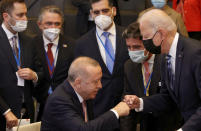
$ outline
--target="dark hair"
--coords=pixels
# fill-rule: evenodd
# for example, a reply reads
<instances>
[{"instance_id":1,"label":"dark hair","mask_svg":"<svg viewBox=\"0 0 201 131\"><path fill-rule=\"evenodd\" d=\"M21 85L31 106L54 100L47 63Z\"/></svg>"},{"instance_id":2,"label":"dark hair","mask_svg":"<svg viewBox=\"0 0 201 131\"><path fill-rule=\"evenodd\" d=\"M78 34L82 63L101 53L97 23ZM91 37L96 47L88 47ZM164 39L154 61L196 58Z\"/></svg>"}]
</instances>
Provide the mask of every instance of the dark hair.
<instances>
[{"instance_id":1,"label":"dark hair","mask_svg":"<svg viewBox=\"0 0 201 131\"><path fill-rule=\"evenodd\" d=\"M64 17L63 13L59 7L52 5L48 5L50 6L46 6L41 9L38 17L38 21L42 21L43 18L42 18L45 12L55 13L59 15L61 18L63 23L64 19Z\"/></svg>"},{"instance_id":2,"label":"dark hair","mask_svg":"<svg viewBox=\"0 0 201 131\"><path fill-rule=\"evenodd\" d=\"M132 23L126 28L122 34L122 36L124 39L133 38L140 38L138 39L142 40L142 37L140 33L139 24L138 22L133 22L135 23Z\"/></svg>"},{"instance_id":3,"label":"dark hair","mask_svg":"<svg viewBox=\"0 0 201 131\"><path fill-rule=\"evenodd\" d=\"M1 19L3 20L3 13L11 13L11 11L12 11L14 7L14 3L25 3L25 1L23 0L2 0L0 4Z\"/></svg>"},{"instance_id":4,"label":"dark hair","mask_svg":"<svg viewBox=\"0 0 201 131\"><path fill-rule=\"evenodd\" d=\"M108 0L110 8L111 7L113 6L113 0ZM100 1L102 0L90 0L91 5L92 4Z\"/></svg>"}]
</instances>

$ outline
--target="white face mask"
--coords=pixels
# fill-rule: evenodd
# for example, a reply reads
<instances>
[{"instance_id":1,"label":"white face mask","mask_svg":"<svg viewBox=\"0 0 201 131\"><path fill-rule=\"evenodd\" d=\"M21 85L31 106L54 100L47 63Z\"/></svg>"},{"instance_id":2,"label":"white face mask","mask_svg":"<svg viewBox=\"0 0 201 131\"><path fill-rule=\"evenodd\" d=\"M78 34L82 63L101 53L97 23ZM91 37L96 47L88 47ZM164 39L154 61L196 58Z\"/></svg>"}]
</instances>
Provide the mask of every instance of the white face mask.
<instances>
[{"instance_id":1,"label":"white face mask","mask_svg":"<svg viewBox=\"0 0 201 131\"><path fill-rule=\"evenodd\" d=\"M129 55L131 60L134 62L139 63L143 63L148 57L148 53L145 57L144 52L144 50L140 50L136 51L129 51Z\"/></svg>"},{"instance_id":2,"label":"white face mask","mask_svg":"<svg viewBox=\"0 0 201 131\"><path fill-rule=\"evenodd\" d=\"M60 30L61 29L55 28L47 28L49 29L44 29L43 32L44 36L49 40L52 42L53 41L59 36Z\"/></svg>"},{"instance_id":3,"label":"white face mask","mask_svg":"<svg viewBox=\"0 0 201 131\"><path fill-rule=\"evenodd\" d=\"M98 15L100 16L96 16L95 19L95 23L101 30L105 30L106 29L111 25L113 21L111 17L113 16L111 15L112 16L102 15ZM112 15L113 13L113 8L112 10Z\"/></svg>"},{"instance_id":4,"label":"white face mask","mask_svg":"<svg viewBox=\"0 0 201 131\"><path fill-rule=\"evenodd\" d=\"M9 15L12 20L15 21L15 25L12 25L9 21L8 23L12 29L16 32L22 32L26 30L28 21L26 20L16 20Z\"/></svg>"},{"instance_id":5,"label":"white face mask","mask_svg":"<svg viewBox=\"0 0 201 131\"><path fill-rule=\"evenodd\" d=\"M151 0L152 4L154 7L159 9L163 8L166 4L167 3L166 0Z\"/></svg>"}]
</instances>

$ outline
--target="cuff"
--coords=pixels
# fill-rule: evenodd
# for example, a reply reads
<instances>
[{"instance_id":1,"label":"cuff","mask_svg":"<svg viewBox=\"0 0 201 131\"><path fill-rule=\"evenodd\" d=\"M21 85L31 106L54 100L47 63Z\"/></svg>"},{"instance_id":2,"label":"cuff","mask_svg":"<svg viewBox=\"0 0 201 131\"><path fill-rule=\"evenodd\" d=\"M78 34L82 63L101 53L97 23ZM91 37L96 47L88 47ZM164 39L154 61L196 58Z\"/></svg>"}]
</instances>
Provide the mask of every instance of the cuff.
<instances>
[{"instance_id":1,"label":"cuff","mask_svg":"<svg viewBox=\"0 0 201 131\"><path fill-rule=\"evenodd\" d=\"M116 116L118 120L119 118L119 116L116 110L112 109L109 111L112 111Z\"/></svg>"},{"instance_id":2,"label":"cuff","mask_svg":"<svg viewBox=\"0 0 201 131\"><path fill-rule=\"evenodd\" d=\"M9 109L3 113L4 116L9 112L12 110L10 109Z\"/></svg>"},{"instance_id":3,"label":"cuff","mask_svg":"<svg viewBox=\"0 0 201 131\"><path fill-rule=\"evenodd\" d=\"M140 107L135 109L136 112L140 112L143 111L143 105L144 107L143 99L141 98L139 98L140 102Z\"/></svg>"},{"instance_id":4,"label":"cuff","mask_svg":"<svg viewBox=\"0 0 201 131\"><path fill-rule=\"evenodd\" d=\"M176 131L183 131L181 127L179 130Z\"/></svg>"}]
</instances>

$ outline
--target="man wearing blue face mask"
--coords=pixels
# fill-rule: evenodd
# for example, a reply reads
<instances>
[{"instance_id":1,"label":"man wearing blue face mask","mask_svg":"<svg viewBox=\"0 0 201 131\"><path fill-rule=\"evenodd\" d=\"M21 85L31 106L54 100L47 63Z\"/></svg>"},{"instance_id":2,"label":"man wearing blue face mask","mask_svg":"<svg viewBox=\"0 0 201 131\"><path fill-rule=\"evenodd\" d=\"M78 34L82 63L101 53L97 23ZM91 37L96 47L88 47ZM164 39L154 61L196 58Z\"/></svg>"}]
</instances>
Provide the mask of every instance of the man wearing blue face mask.
<instances>
[{"instance_id":1,"label":"man wearing blue face mask","mask_svg":"<svg viewBox=\"0 0 201 131\"><path fill-rule=\"evenodd\" d=\"M130 24L124 32L123 31L123 36L126 40L126 44L128 48L130 59L126 61L124 68L124 95L136 95L142 97L150 96L159 93L161 84L160 79L161 79L160 74L160 55L155 55L149 52L144 48L142 39L140 34L139 25L137 22L133 22L135 23ZM151 131L149 130L158 131L170 131L174 130L177 122L177 118L173 118L173 115L170 115L170 113L167 115L160 113L155 114L151 113L137 113L133 110L132 110L129 116L121 119L121 131L135 131L138 123L140 124L140 130L143 131Z\"/></svg>"},{"instance_id":2,"label":"man wearing blue face mask","mask_svg":"<svg viewBox=\"0 0 201 131\"><path fill-rule=\"evenodd\" d=\"M167 13L168 15L169 16L170 16L175 23L177 27L178 32L184 36L188 37L188 33L185 26L184 22L180 14L178 13L173 9L167 5L168 0L151 0L151 2L153 6L153 7L147 9L143 11L139 14L139 17L143 15L146 12L152 9L160 9Z\"/></svg>"}]
</instances>

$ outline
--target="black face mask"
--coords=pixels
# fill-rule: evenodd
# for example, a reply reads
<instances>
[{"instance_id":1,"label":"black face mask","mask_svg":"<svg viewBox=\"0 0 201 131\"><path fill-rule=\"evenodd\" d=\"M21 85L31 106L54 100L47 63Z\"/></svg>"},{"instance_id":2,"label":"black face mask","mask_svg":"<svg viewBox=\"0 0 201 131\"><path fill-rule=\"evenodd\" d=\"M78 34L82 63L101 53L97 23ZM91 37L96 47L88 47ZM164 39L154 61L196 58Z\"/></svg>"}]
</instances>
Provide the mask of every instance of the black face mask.
<instances>
[{"instance_id":1,"label":"black face mask","mask_svg":"<svg viewBox=\"0 0 201 131\"><path fill-rule=\"evenodd\" d=\"M157 31L152 38L152 39L143 40L143 44L147 51L148 51L153 54L160 54L161 52L161 47L162 41L161 44L159 46L155 46L153 42L153 39L158 31Z\"/></svg>"}]
</instances>

